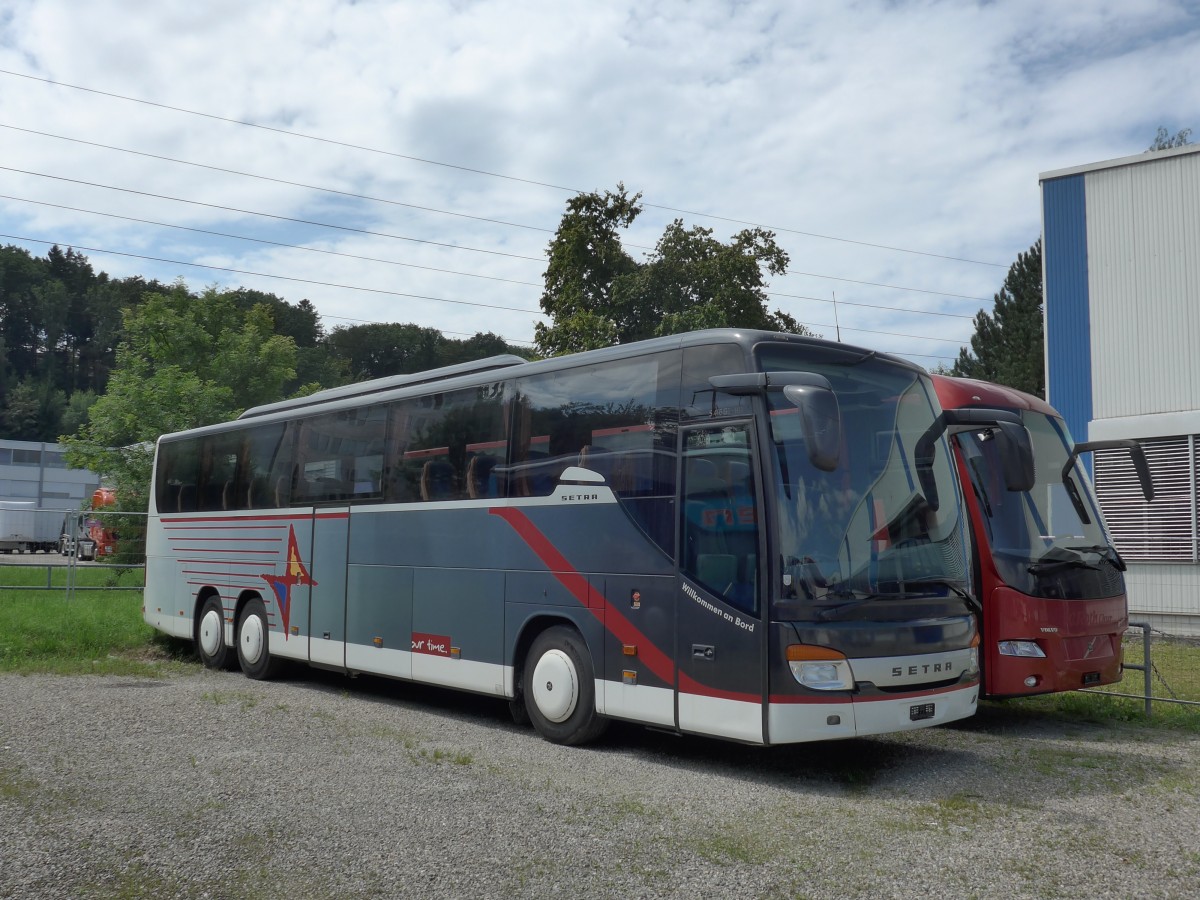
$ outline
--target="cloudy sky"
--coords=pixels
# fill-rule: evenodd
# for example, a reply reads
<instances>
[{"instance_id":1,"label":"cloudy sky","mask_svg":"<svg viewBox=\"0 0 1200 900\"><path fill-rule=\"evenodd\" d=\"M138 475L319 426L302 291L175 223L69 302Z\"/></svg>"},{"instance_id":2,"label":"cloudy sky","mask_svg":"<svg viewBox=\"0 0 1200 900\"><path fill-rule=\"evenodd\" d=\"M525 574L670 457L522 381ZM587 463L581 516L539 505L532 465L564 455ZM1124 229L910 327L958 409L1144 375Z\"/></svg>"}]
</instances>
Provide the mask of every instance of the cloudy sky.
<instances>
[{"instance_id":1,"label":"cloudy sky","mask_svg":"<svg viewBox=\"0 0 1200 900\"><path fill-rule=\"evenodd\" d=\"M788 275L770 280L771 302L821 335L899 352L928 367L952 360L1013 261L1040 236L1039 173L1141 153L1159 128L1200 130L1200 4L1192 0L1000 0L989 2L739 0L735 2L523 0L293 0L289 2L0 0L0 240L43 255L51 242L83 248L97 270L205 285L247 286L315 304L328 328L365 321L414 322L456 336L491 330L515 342L532 340L548 242L573 191L613 190L619 181L642 194L648 208L626 235L628 251L640 259L674 218L711 228L722 241L750 223L772 228L792 258Z\"/></svg>"}]
</instances>

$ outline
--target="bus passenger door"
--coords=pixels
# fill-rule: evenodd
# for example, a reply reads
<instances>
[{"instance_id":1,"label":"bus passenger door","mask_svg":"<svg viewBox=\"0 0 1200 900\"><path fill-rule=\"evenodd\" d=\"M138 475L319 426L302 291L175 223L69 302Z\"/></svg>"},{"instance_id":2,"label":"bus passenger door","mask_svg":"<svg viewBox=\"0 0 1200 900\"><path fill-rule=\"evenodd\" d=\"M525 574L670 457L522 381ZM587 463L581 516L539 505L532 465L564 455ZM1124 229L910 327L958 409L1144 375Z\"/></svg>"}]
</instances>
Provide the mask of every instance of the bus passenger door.
<instances>
[{"instance_id":1,"label":"bus passenger door","mask_svg":"<svg viewBox=\"0 0 1200 900\"><path fill-rule=\"evenodd\" d=\"M318 507L313 517L310 608L309 613L309 632L310 662L314 664L344 668L346 640L346 588L349 527L349 507Z\"/></svg>"},{"instance_id":2,"label":"bus passenger door","mask_svg":"<svg viewBox=\"0 0 1200 900\"><path fill-rule=\"evenodd\" d=\"M677 604L678 718L680 730L755 742L763 742L762 602L759 585L759 510L751 422L684 429L681 479L679 589Z\"/></svg>"}]
</instances>

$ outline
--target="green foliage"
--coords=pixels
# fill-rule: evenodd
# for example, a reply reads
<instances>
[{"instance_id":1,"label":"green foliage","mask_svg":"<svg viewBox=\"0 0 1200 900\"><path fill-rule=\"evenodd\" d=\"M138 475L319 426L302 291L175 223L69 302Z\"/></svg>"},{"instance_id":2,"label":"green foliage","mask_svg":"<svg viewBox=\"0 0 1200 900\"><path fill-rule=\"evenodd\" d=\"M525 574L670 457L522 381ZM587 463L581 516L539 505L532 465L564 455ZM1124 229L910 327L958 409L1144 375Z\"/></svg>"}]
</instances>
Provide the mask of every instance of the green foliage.
<instances>
[{"instance_id":1,"label":"green foliage","mask_svg":"<svg viewBox=\"0 0 1200 900\"><path fill-rule=\"evenodd\" d=\"M726 244L714 239L712 229L700 227L685 228L681 220L672 221L644 263L636 262L621 246L619 231L628 227L642 211L639 194L630 196L622 183L615 192L581 194L571 199L550 247L541 307L552 319L552 325L537 324L535 338L540 352L555 355L703 328L738 327L809 333L790 316L767 310L764 271L775 276L785 273L789 260L771 232L757 228L742 230Z\"/></svg>"},{"instance_id":2,"label":"green foliage","mask_svg":"<svg viewBox=\"0 0 1200 900\"><path fill-rule=\"evenodd\" d=\"M244 406L305 394L351 381L435 368L504 353L529 354L489 332L463 340L446 339L437 329L397 324L374 324L324 331L317 308L306 298L293 305L273 294L245 288L189 292L183 284L168 285L134 276L116 281L95 270L83 254L53 246L43 259L12 245L0 248L0 438L51 442L64 433L77 436L75 465L85 458L122 481L139 480L149 456L137 447L106 455L98 445L103 439L133 446L164 431L222 419Z\"/></svg>"},{"instance_id":3,"label":"green foliage","mask_svg":"<svg viewBox=\"0 0 1200 900\"><path fill-rule=\"evenodd\" d=\"M8 391L5 405L0 411L0 422L5 433L26 436L22 439L33 441L55 441L67 405L63 392L55 388L49 380L30 377L19 382Z\"/></svg>"},{"instance_id":4,"label":"green foliage","mask_svg":"<svg viewBox=\"0 0 1200 900\"><path fill-rule=\"evenodd\" d=\"M373 323L361 325L335 328L327 338L328 348L348 368L354 379L361 380L422 371L502 354L521 354L518 349L507 344L499 336L489 333L479 333L465 341L449 339L436 329L411 324Z\"/></svg>"},{"instance_id":5,"label":"green foliage","mask_svg":"<svg viewBox=\"0 0 1200 900\"><path fill-rule=\"evenodd\" d=\"M1187 128L1182 129L1174 135L1169 135L1166 127L1159 126L1154 140L1151 145L1145 152L1154 152L1190 145L1190 135L1193 129Z\"/></svg>"},{"instance_id":6,"label":"green foliage","mask_svg":"<svg viewBox=\"0 0 1200 900\"><path fill-rule=\"evenodd\" d=\"M295 344L293 338L275 334L269 310L263 303L240 311L231 293L209 288L196 298L179 282L169 292L149 294L138 309L125 311L125 339L118 348L116 366L105 394L90 407L88 420L75 435L63 437L69 465L90 469L114 483L122 510L145 510L155 442L161 434L231 419L243 408L279 399L284 383L295 377Z\"/></svg>"},{"instance_id":7,"label":"green foliage","mask_svg":"<svg viewBox=\"0 0 1200 900\"><path fill-rule=\"evenodd\" d=\"M1045 392L1042 275L1042 248L1040 239L1026 252L1020 253L1010 268L1000 291L995 296L992 314L981 310L974 316L975 332L971 339L971 350L961 349L951 371L956 376L973 378L1005 385L1044 398Z\"/></svg>"}]
</instances>

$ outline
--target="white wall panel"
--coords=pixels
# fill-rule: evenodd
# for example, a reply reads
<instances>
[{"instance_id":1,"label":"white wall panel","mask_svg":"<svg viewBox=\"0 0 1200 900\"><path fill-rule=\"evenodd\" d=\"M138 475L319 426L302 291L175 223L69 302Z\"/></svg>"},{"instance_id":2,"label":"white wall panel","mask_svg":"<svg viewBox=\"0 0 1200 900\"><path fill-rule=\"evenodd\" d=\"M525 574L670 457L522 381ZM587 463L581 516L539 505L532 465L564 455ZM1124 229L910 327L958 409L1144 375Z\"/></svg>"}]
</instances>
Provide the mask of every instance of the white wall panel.
<instances>
[{"instance_id":1,"label":"white wall panel","mask_svg":"<svg viewBox=\"0 0 1200 900\"><path fill-rule=\"evenodd\" d=\"M1093 416L1094 420L1200 409L1200 152L1159 159L1147 158L1146 162L1089 172L1086 176L1087 232L1093 379Z\"/></svg>"},{"instance_id":2,"label":"white wall panel","mask_svg":"<svg viewBox=\"0 0 1200 900\"><path fill-rule=\"evenodd\" d=\"M1172 633L1200 634L1200 568L1192 564L1156 564L1131 562L1125 575L1126 581L1130 620L1135 621L1148 617L1170 616L1176 621ZM1188 623L1190 627L1184 630L1183 623Z\"/></svg>"}]
</instances>

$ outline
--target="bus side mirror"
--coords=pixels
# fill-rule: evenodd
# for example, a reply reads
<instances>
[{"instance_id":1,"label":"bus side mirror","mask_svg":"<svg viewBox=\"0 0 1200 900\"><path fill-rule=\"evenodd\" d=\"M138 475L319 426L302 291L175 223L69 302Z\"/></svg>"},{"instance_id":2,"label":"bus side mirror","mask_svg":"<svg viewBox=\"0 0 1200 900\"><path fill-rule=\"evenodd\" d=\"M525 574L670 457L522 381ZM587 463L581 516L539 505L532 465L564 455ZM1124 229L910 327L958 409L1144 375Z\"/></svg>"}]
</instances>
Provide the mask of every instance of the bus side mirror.
<instances>
[{"instance_id":1,"label":"bus side mirror","mask_svg":"<svg viewBox=\"0 0 1200 900\"><path fill-rule=\"evenodd\" d=\"M803 434L808 451L809 460L819 470L828 472L836 469L840 458L842 435L839 404L836 395L830 387L816 384L788 384L782 389L786 399L799 409Z\"/></svg>"},{"instance_id":2,"label":"bus side mirror","mask_svg":"<svg viewBox=\"0 0 1200 900\"><path fill-rule=\"evenodd\" d=\"M1077 457L1084 452L1106 449L1128 449L1145 501L1150 503L1154 498L1155 494L1147 460L1143 447L1135 440L1115 439L1117 440L1100 440L1080 443L1076 444L1063 468L1063 480L1066 481Z\"/></svg>"},{"instance_id":3,"label":"bus side mirror","mask_svg":"<svg viewBox=\"0 0 1200 900\"><path fill-rule=\"evenodd\" d=\"M939 507L937 488L932 469L937 441L947 430L954 432L987 428L997 429L1001 446L1006 486L1008 490L1025 491L1032 489L1035 478L1031 439L1019 416L1011 411L986 408L945 409L917 441L913 456L922 490L929 507L936 511Z\"/></svg>"},{"instance_id":4,"label":"bus side mirror","mask_svg":"<svg viewBox=\"0 0 1200 900\"><path fill-rule=\"evenodd\" d=\"M1069 455L1062 471L1062 481L1081 520L1087 525L1091 520L1071 473L1075 461L1081 453L1095 450L1124 448L1128 450L1146 502L1151 502L1155 495L1148 464L1144 449L1136 440L1100 440L1076 444Z\"/></svg>"},{"instance_id":5,"label":"bus side mirror","mask_svg":"<svg viewBox=\"0 0 1200 900\"><path fill-rule=\"evenodd\" d=\"M1006 489L1015 492L1027 492L1033 488L1036 476L1031 439L1026 428L1022 425L1006 421L997 422L996 436L998 440Z\"/></svg>"}]
</instances>

